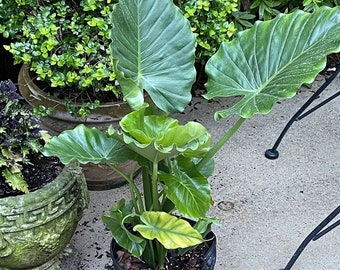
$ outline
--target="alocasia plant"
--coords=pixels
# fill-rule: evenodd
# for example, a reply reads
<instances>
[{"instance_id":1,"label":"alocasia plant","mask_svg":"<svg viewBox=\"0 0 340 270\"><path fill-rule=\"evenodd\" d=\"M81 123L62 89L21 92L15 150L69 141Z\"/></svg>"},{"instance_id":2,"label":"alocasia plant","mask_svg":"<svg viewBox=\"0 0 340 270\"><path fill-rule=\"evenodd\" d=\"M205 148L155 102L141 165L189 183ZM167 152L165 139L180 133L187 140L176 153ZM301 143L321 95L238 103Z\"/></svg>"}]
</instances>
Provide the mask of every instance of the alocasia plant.
<instances>
[{"instance_id":1,"label":"alocasia plant","mask_svg":"<svg viewBox=\"0 0 340 270\"><path fill-rule=\"evenodd\" d=\"M245 120L257 113L267 114L277 101L291 97L303 83L310 83L326 64L326 54L340 51L340 8L321 8L312 14L300 11L287 15L281 15L271 21L257 23L252 29L241 32L231 42L223 43L218 51L207 63L206 70L208 77L206 98L237 96L244 96L233 107L216 113L215 118L219 120L231 114L237 114L241 117L230 130L212 146L210 134L202 124L192 122L182 125L168 113L182 111L191 99L191 87L195 77L194 60L194 40L189 24L171 0L122 0L114 7L112 17L113 27L111 36L114 41L111 48L118 80L127 101L135 111L125 116L120 122L121 130L110 128L105 132L80 126L54 137L44 150L45 155L57 155L65 164L77 159L81 163L106 163L124 177L130 185L131 201L120 200L103 219L110 229L116 241L135 256L140 257L154 269L163 269L168 249L192 247L204 241L204 235L216 219L210 218L206 214L213 202L208 178L213 172L213 157L235 132ZM143 188L139 190L132 175L123 174L116 165L128 159L136 160L142 169ZM144 104L144 91L150 95L153 104ZM198 222L193 226L182 217L194 219ZM127 223L132 224L132 232L125 227Z\"/></svg>"}]
</instances>

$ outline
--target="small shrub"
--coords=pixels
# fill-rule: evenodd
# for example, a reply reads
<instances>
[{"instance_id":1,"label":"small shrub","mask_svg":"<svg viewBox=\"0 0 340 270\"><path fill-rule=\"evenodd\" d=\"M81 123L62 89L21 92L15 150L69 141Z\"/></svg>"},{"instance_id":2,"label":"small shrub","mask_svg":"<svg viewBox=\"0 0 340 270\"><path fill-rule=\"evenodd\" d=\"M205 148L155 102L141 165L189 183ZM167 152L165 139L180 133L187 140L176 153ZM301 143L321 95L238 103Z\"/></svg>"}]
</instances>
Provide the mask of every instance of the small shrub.
<instances>
[{"instance_id":1,"label":"small shrub","mask_svg":"<svg viewBox=\"0 0 340 270\"><path fill-rule=\"evenodd\" d=\"M99 106L99 97L108 95L112 99L119 96L120 94L115 82L115 74L108 49L111 9L110 0L45 0L41 1L31 0L0 0L0 32L6 37L10 37L12 41L11 45L4 47L11 52L14 58L14 62L28 64L30 68L37 76L37 80L45 82L46 86L52 87L51 93L61 98L65 98L73 102L84 103L83 107L78 111L71 107L68 112L85 117L90 110Z\"/></svg>"},{"instance_id":2,"label":"small shrub","mask_svg":"<svg viewBox=\"0 0 340 270\"><path fill-rule=\"evenodd\" d=\"M20 102L21 96L17 94L15 85L10 81L1 81L0 84L0 152L0 170L7 183L14 189L16 189L26 193L28 192L28 186L22 176L22 165L30 163L27 157L30 153L41 151L41 134L39 130L39 120L36 115Z\"/></svg>"},{"instance_id":3,"label":"small shrub","mask_svg":"<svg viewBox=\"0 0 340 270\"><path fill-rule=\"evenodd\" d=\"M212 1L206 0L195 0L183 1L179 0L174 2L182 9L185 17L190 21L192 30L196 36L197 41L196 56L198 62L203 63L216 52L219 46L222 41L230 40L237 32L245 26L250 26L246 21L244 26L241 24L245 21L254 17L253 15L239 12L239 0L216 0ZM237 12L238 12L236 16L232 15Z\"/></svg>"},{"instance_id":4,"label":"small shrub","mask_svg":"<svg viewBox=\"0 0 340 270\"><path fill-rule=\"evenodd\" d=\"M322 6L328 6L333 7L339 5L336 0L283 0L279 1L263 0L257 0L253 1L245 0L174 0L175 4L179 6L190 23L193 31L196 36L197 42L196 54L197 62L203 64L216 52L222 42L232 40L237 32L249 28L254 24L256 20L266 20L273 19L278 13L289 13L297 9L302 9L305 11L311 12Z\"/></svg>"}]
</instances>

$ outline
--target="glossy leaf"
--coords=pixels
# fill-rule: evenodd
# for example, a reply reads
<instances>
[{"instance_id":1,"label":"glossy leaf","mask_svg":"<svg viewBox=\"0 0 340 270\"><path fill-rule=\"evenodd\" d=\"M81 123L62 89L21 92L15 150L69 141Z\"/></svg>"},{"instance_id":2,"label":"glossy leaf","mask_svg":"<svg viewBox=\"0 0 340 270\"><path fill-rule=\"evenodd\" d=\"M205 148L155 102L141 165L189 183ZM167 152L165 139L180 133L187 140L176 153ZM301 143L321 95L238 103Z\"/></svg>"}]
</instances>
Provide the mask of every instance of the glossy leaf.
<instances>
[{"instance_id":1,"label":"glossy leaf","mask_svg":"<svg viewBox=\"0 0 340 270\"><path fill-rule=\"evenodd\" d=\"M206 70L208 77L206 98L238 96L242 96L242 99L230 108L219 111L214 115L216 119L224 118L232 114L238 114L244 118L248 118L256 113L267 114L278 100L294 96L299 87L304 83L311 83L319 72L326 66L326 55L340 50L340 7L331 9L323 7L311 14L299 11L286 15L281 15L270 21L256 23L251 29L241 32L232 42L223 43L217 53L207 63Z\"/></svg>"},{"instance_id":2,"label":"glossy leaf","mask_svg":"<svg viewBox=\"0 0 340 270\"><path fill-rule=\"evenodd\" d=\"M159 175L160 180L164 182L166 195L174 204L181 214L194 218L204 218L212 203L210 186L206 177L199 173L194 164L191 160L184 157L178 157L174 163L171 173L160 172Z\"/></svg>"},{"instance_id":3,"label":"glossy leaf","mask_svg":"<svg viewBox=\"0 0 340 270\"><path fill-rule=\"evenodd\" d=\"M190 223L184 220L164 212L158 212L148 211L142 214L140 218L144 225L140 224L134 227L134 231L138 231L144 238L151 240L156 239L167 249L183 248L196 245L201 243L204 241L200 233L193 228Z\"/></svg>"},{"instance_id":4,"label":"glossy leaf","mask_svg":"<svg viewBox=\"0 0 340 270\"><path fill-rule=\"evenodd\" d=\"M95 128L89 128L82 124L81 124L72 130L63 131L60 135L52 138L50 142L46 144L43 150L43 153L48 156L57 156L65 165L75 160L83 164L90 163L96 163L94 164L103 163L112 164L121 163L133 158L135 154L127 148L116 139L109 137L106 133Z\"/></svg>"},{"instance_id":5,"label":"glossy leaf","mask_svg":"<svg viewBox=\"0 0 340 270\"><path fill-rule=\"evenodd\" d=\"M112 207L110 211L110 216L104 215L102 217L103 222L107 225L111 232L116 242L122 247L128 250L132 254L137 257L140 257L145 249L146 243L145 239L137 236L128 231L123 222L125 217L131 214L132 210L132 204L125 204L125 200L121 199L117 204L117 205Z\"/></svg>"},{"instance_id":6,"label":"glossy leaf","mask_svg":"<svg viewBox=\"0 0 340 270\"><path fill-rule=\"evenodd\" d=\"M133 109L139 109L144 104L143 89L147 92L155 104L161 109L167 112L183 111L185 107L191 100L191 87L195 80L194 56L195 38L191 31L189 23L174 4L170 1L158 0L122 0L115 6L112 16L113 27L111 33L112 42L111 49L112 55L115 60L116 74L125 98Z\"/></svg>"},{"instance_id":7,"label":"glossy leaf","mask_svg":"<svg viewBox=\"0 0 340 270\"><path fill-rule=\"evenodd\" d=\"M204 126L195 122L189 122L184 125L179 125L178 120L167 116L151 115L145 115L145 106L140 109L130 113L123 118L120 123L124 133L111 132L112 136L124 141L131 150L151 161L159 161L165 158L173 156L182 153L187 156L199 157L203 155L209 150L211 143L211 137Z\"/></svg>"},{"instance_id":8,"label":"glossy leaf","mask_svg":"<svg viewBox=\"0 0 340 270\"><path fill-rule=\"evenodd\" d=\"M163 138L168 130L177 126L178 126L178 120L164 115L162 116L152 115L148 116L144 114L145 110L144 108L141 110L132 112L126 116L121 120L120 125L124 131L128 133L142 144L148 144L155 140L159 140Z\"/></svg>"},{"instance_id":9,"label":"glossy leaf","mask_svg":"<svg viewBox=\"0 0 340 270\"><path fill-rule=\"evenodd\" d=\"M214 173L215 167L215 162L213 158L209 160L199 171L204 177L209 178ZM197 163L202 159L196 158L194 158L193 161L195 164L199 164Z\"/></svg>"}]
</instances>

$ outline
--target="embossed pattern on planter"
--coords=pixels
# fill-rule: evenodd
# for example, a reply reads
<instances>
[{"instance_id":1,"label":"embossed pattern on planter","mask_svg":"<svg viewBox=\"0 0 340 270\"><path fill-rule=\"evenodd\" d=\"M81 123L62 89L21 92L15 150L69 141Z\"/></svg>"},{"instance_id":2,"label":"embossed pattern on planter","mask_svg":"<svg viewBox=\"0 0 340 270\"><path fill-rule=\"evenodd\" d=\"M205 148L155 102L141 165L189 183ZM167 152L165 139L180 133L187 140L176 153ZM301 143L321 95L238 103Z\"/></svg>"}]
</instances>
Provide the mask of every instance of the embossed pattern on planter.
<instances>
[{"instance_id":1,"label":"embossed pattern on planter","mask_svg":"<svg viewBox=\"0 0 340 270\"><path fill-rule=\"evenodd\" d=\"M0 229L4 232L12 232L29 229L36 227L53 220L64 213L73 206L78 198L78 189L75 181L66 186L64 193L60 194L62 196L50 201L48 204L32 209L28 210L20 209L20 212L13 214L0 213Z\"/></svg>"}]
</instances>

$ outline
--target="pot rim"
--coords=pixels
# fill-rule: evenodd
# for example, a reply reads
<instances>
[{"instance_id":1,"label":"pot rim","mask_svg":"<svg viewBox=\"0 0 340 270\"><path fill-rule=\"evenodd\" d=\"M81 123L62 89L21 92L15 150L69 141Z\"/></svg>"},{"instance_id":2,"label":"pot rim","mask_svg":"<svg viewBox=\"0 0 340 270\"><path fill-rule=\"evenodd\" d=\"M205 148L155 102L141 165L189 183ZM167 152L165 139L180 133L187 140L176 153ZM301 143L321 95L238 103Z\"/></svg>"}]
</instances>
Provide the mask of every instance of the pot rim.
<instances>
[{"instance_id":1,"label":"pot rim","mask_svg":"<svg viewBox=\"0 0 340 270\"><path fill-rule=\"evenodd\" d=\"M23 64L20 69L18 79L18 86L20 93L31 106L37 106L42 105L48 108L52 108L53 109L52 113L49 117L58 119L62 119L70 122L93 123L107 122L118 121L124 116L131 111L131 109L127 102L123 100L112 102L101 103L98 108L93 109L89 115L85 118L72 116L71 114L67 112L67 109L64 104L64 100L50 95L45 92L38 87L34 82L30 75L29 68L28 64ZM82 103L73 103L73 106L77 107L81 107Z\"/></svg>"},{"instance_id":2,"label":"pot rim","mask_svg":"<svg viewBox=\"0 0 340 270\"><path fill-rule=\"evenodd\" d=\"M1 212L0 225L0 231L3 233L10 233L15 231L26 230L37 226L42 222L44 223L53 220L67 211L78 201L80 196L84 197L84 206L86 206L88 202L88 196L82 192L78 192L80 182L86 189L85 177L77 163L72 163L65 166L59 175L54 180L37 190L26 194L8 197L0 199L0 208ZM40 216L44 217L43 221L39 221L35 217ZM12 227L13 223L15 223L16 227ZM34 214L31 218L29 213Z\"/></svg>"}]
</instances>

